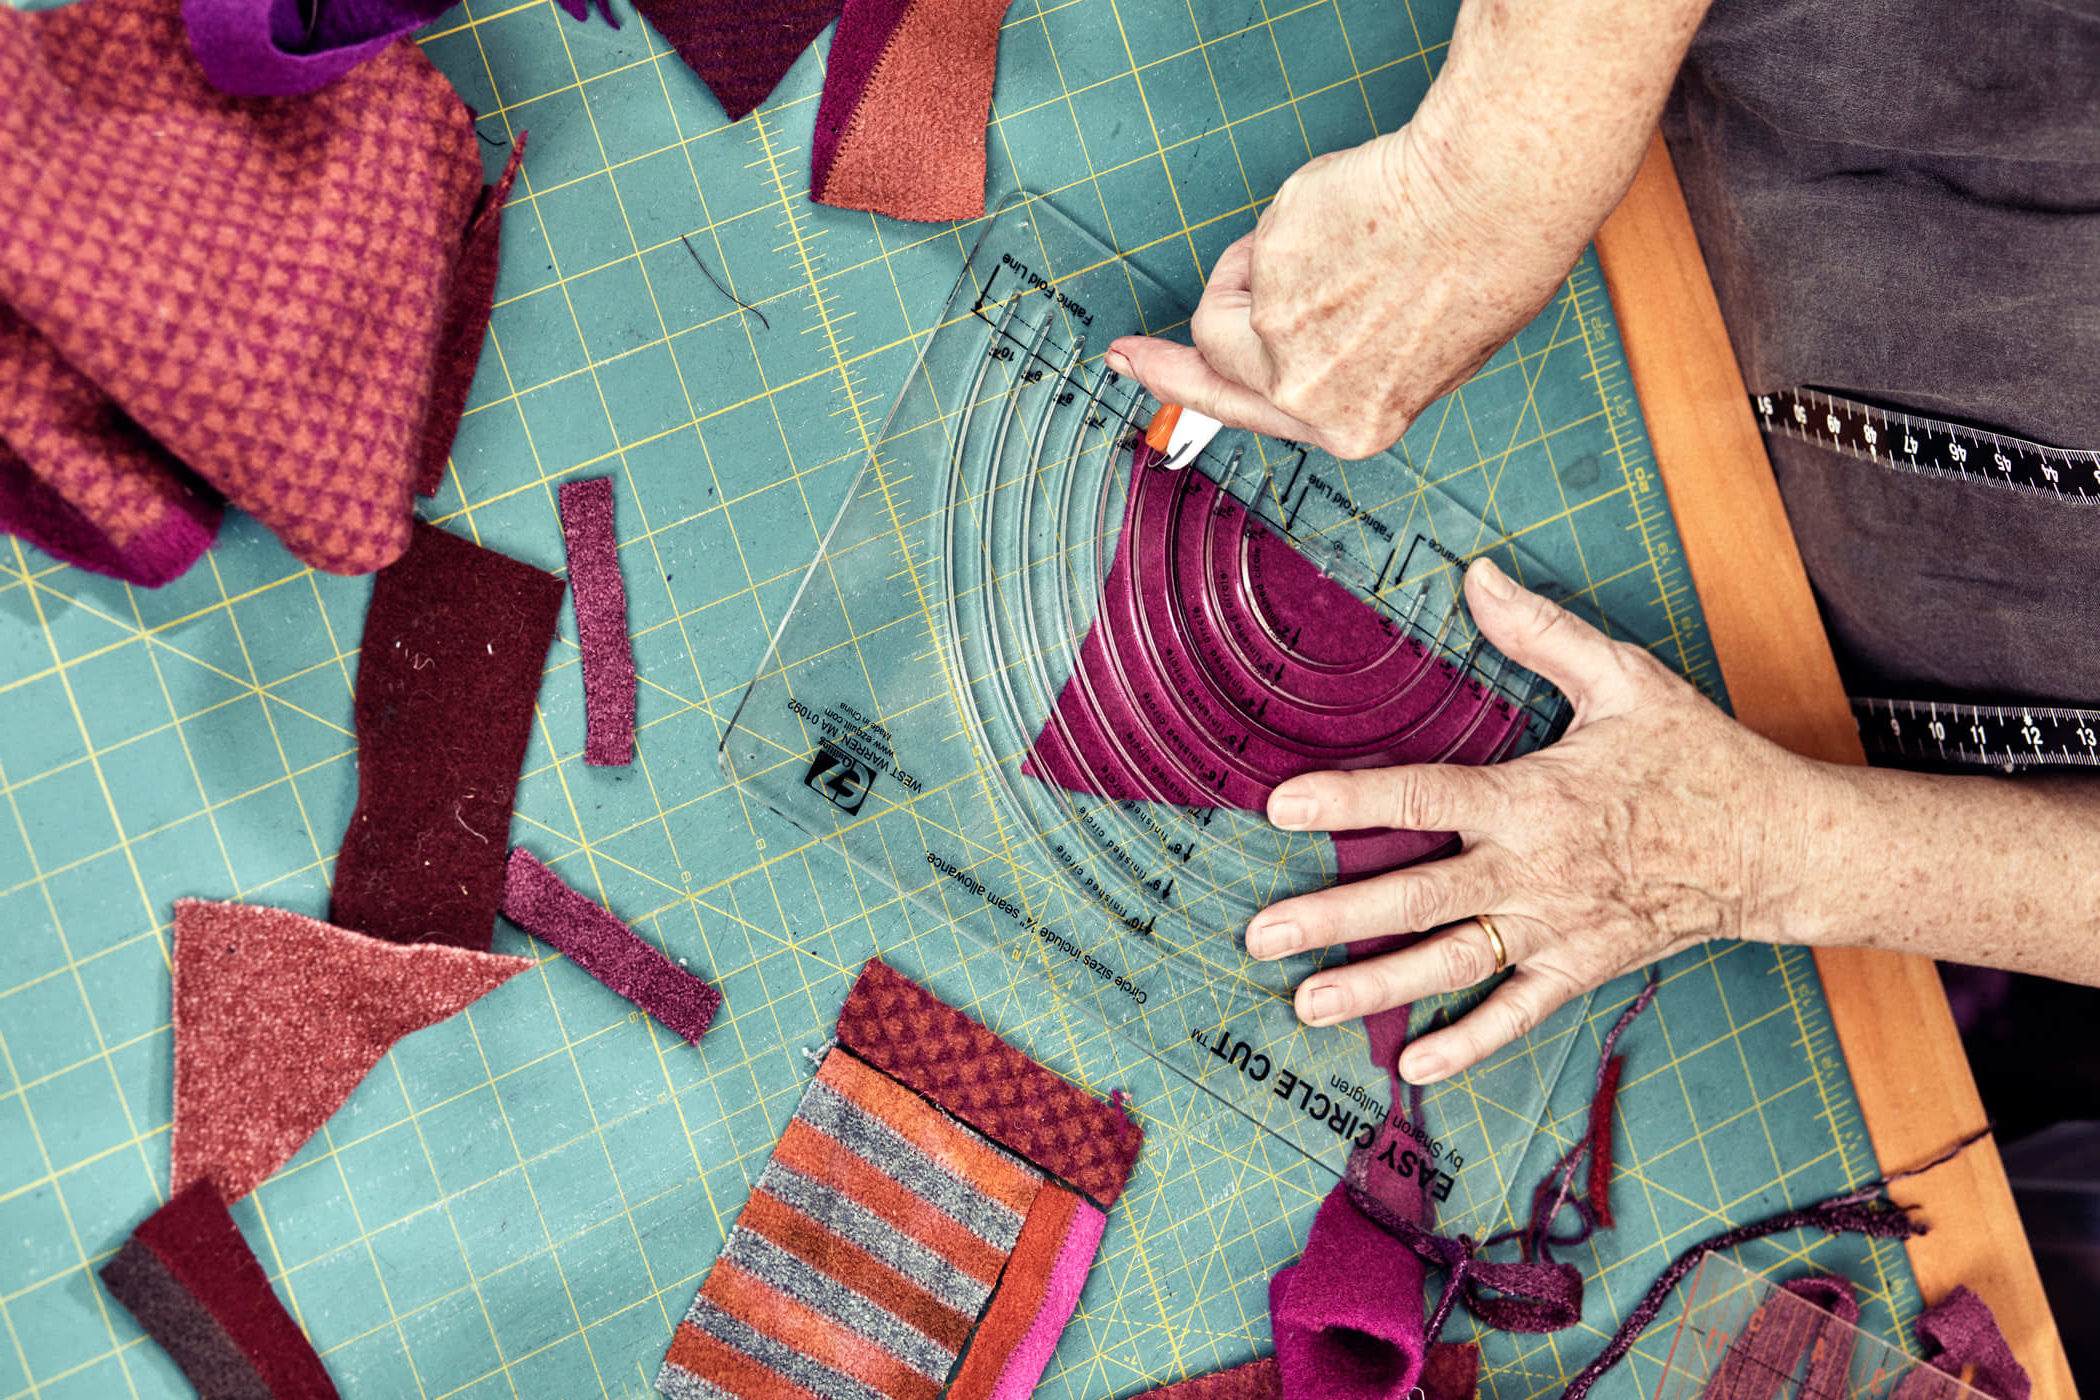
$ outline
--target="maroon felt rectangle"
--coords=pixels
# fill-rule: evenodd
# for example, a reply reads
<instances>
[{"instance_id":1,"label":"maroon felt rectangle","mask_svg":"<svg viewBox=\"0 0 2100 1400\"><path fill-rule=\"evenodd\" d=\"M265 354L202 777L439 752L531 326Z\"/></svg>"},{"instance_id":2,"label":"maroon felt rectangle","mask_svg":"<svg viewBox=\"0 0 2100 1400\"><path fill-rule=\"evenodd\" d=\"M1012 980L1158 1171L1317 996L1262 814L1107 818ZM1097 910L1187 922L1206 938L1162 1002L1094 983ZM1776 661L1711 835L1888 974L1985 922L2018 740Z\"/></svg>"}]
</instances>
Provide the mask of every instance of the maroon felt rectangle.
<instances>
[{"instance_id":1,"label":"maroon felt rectangle","mask_svg":"<svg viewBox=\"0 0 2100 1400\"><path fill-rule=\"evenodd\" d=\"M348 929L397 942L438 942L487 952L501 898L513 796L564 587L558 577L418 521L407 554L377 575L360 653L355 703L358 744L358 798L336 865L329 921Z\"/></svg>"},{"instance_id":2,"label":"maroon felt rectangle","mask_svg":"<svg viewBox=\"0 0 2100 1400\"><path fill-rule=\"evenodd\" d=\"M625 589L618 565L612 482L607 476L562 483L560 505L584 676L587 720L585 762L594 766L626 766L633 762L637 679L627 627Z\"/></svg>"},{"instance_id":3,"label":"maroon felt rectangle","mask_svg":"<svg viewBox=\"0 0 2100 1400\"><path fill-rule=\"evenodd\" d=\"M1027 1160L1064 1178L1103 1206L1113 1205L1124 1189L1142 1144L1143 1132L1119 1103L1104 1103L1037 1062L967 1014L948 1005L877 958L865 964L835 1025L838 1044Z\"/></svg>"},{"instance_id":4,"label":"maroon felt rectangle","mask_svg":"<svg viewBox=\"0 0 2100 1400\"><path fill-rule=\"evenodd\" d=\"M211 1181L202 1177L177 1194L136 1229L128 1246L140 1246L151 1258L121 1251L105 1266L103 1277L112 1291L168 1349L203 1395L252 1395L257 1378L273 1400L337 1400L338 1394L309 1341L282 1305Z\"/></svg>"},{"instance_id":5,"label":"maroon felt rectangle","mask_svg":"<svg viewBox=\"0 0 2100 1400\"><path fill-rule=\"evenodd\" d=\"M502 911L505 917L566 955L589 975L633 1002L690 1043L698 1045L722 1000L718 991L638 937L621 919L573 890L522 847L511 852Z\"/></svg>"}]
</instances>

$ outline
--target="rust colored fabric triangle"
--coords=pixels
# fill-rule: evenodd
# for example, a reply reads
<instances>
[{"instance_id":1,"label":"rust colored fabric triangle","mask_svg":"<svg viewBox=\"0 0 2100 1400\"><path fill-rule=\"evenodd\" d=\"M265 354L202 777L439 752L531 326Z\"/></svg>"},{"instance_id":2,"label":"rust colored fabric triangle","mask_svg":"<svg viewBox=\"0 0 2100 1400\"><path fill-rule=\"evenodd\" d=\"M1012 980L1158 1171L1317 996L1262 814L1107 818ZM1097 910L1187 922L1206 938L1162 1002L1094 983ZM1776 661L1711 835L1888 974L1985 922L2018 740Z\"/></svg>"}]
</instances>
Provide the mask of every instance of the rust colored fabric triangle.
<instances>
[{"instance_id":1,"label":"rust colored fabric triangle","mask_svg":"<svg viewBox=\"0 0 2100 1400\"><path fill-rule=\"evenodd\" d=\"M344 1101L391 1046L410 1033L451 1016L533 964L531 959L493 955L444 945L390 943L281 909L188 899L176 902L173 958L175 1053L172 1192L209 1177L228 1204L245 1195L291 1157Z\"/></svg>"}]
</instances>

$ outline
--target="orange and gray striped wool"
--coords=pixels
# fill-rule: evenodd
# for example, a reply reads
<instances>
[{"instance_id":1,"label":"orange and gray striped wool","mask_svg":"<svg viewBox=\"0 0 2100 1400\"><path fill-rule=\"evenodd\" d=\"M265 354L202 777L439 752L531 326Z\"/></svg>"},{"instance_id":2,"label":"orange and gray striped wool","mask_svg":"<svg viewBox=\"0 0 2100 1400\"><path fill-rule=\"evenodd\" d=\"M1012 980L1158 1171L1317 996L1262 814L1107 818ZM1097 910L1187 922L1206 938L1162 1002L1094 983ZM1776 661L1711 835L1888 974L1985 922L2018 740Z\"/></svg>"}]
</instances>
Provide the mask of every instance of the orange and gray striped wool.
<instances>
[{"instance_id":1,"label":"orange and gray striped wool","mask_svg":"<svg viewBox=\"0 0 2100 1400\"><path fill-rule=\"evenodd\" d=\"M1040 1174L845 1051L834 1049L826 1058L672 1342L656 1388L675 1400L936 1400L987 1304L1041 1190L1050 1189Z\"/></svg>"}]
</instances>

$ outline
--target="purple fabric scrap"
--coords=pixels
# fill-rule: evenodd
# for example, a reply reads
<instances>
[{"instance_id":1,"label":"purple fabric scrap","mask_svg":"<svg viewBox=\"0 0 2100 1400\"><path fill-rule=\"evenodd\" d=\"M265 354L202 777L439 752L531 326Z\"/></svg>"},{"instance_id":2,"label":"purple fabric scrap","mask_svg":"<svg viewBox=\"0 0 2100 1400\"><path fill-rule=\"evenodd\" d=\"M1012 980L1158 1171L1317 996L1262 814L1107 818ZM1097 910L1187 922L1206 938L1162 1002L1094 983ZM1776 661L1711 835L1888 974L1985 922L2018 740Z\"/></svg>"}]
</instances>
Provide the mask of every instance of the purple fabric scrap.
<instances>
[{"instance_id":1,"label":"purple fabric scrap","mask_svg":"<svg viewBox=\"0 0 2100 1400\"><path fill-rule=\"evenodd\" d=\"M555 947L591 976L634 1003L691 1044L699 1044L723 998L717 990L642 940L618 918L568 887L561 879L523 848L513 848L509 858L501 913L528 933Z\"/></svg>"},{"instance_id":2,"label":"purple fabric scrap","mask_svg":"<svg viewBox=\"0 0 2100 1400\"><path fill-rule=\"evenodd\" d=\"M592 766L625 766L633 763L637 681L626 617L626 595L618 564L611 477L598 477L561 484L560 507L585 685L587 719L585 761Z\"/></svg>"},{"instance_id":3,"label":"purple fabric scrap","mask_svg":"<svg viewBox=\"0 0 2100 1400\"><path fill-rule=\"evenodd\" d=\"M397 39L431 22L450 7L451 0L315 0L310 23L303 14L300 0L183 0L183 15L191 47L211 84L222 92L241 97L282 97L308 93L338 78Z\"/></svg>"},{"instance_id":4,"label":"purple fabric scrap","mask_svg":"<svg viewBox=\"0 0 2100 1400\"><path fill-rule=\"evenodd\" d=\"M1928 1364L1951 1374L1973 1365L1972 1385L1999 1400L2030 1400L2032 1379L2015 1358L1988 1305L1967 1286L1959 1286L1918 1318L1915 1330Z\"/></svg>"},{"instance_id":5,"label":"purple fabric scrap","mask_svg":"<svg viewBox=\"0 0 2100 1400\"><path fill-rule=\"evenodd\" d=\"M1416 763L1486 764L1505 756L1524 730L1521 712L1388 621L1250 516L1201 472L1167 472L1142 447L1135 453L1122 530L1078 664L1032 749L1022 771L1066 788L1113 799L1261 811L1275 785L1301 773ZM1337 833L1332 840L1344 879L1387 870L1452 850L1450 833L1376 831Z\"/></svg>"},{"instance_id":6,"label":"purple fabric scrap","mask_svg":"<svg viewBox=\"0 0 2100 1400\"><path fill-rule=\"evenodd\" d=\"M1338 1186L1320 1206L1299 1263L1277 1273L1270 1286L1271 1323L1285 1395L1294 1400L1402 1400L1420 1377L1426 1343L1421 1261L1356 1206L1345 1186Z\"/></svg>"}]
</instances>

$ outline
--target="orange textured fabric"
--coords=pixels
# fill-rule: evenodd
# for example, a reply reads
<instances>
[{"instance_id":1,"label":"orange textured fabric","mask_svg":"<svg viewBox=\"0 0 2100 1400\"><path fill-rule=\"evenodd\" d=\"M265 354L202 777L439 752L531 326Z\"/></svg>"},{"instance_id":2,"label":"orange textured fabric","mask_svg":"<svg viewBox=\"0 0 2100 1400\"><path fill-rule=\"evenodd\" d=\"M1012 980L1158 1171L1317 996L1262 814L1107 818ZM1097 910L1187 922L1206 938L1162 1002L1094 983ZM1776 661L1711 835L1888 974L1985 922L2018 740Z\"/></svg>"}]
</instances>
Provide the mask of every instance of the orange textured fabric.
<instances>
[{"instance_id":1,"label":"orange textured fabric","mask_svg":"<svg viewBox=\"0 0 2100 1400\"><path fill-rule=\"evenodd\" d=\"M238 1200L294 1155L399 1038L452 1015L533 964L530 960L444 946L391 944L288 911L252 905L185 899L176 902L173 957L175 1053L171 1189L177 1192L208 1176L228 1203Z\"/></svg>"},{"instance_id":2,"label":"orange textured fabric","mask_svg":"<svg viewBox=\"0 0 2100 1400\"><path fill-rule=\"evenodd\" d=\"M819 123L843 130L833 149L819 139L813 162L812 196L817 202L920 221L976 218L985 212L986 133L1001 24L1010 0L910 0L892 20L890 0L853 0L840 23L844 36L862 3L893 25L863 83L854 83L836 54L825 92L833 111L820 110ZM865 38L853 47L857 57L869 48ZM833 100L834 84L852 96ZM835 110L840 100L852 102L849 113Z\"/></svg>"},{"instance_id":3,"label":"orange textured fabric","mask_svg":"<svg viewBox=\"0 0 2100 1400\"><path fill-rule=\"evenodd\" d=\"M465 232L483 189L482 163L469 114L448 82L413 44L396 44L327 87L295 102L229 98L211 88L184 38L176 0L85 0L37 15L0 8L0 210L0 382L10 386L0 413L0 522L84 565L143 582L166 582L210 539L190 501L222 494L276 532L302 561L337 573L371 572L403 552ZM151 546L183 519L193 526L173 553Z\"/></svg>"},{"instance_id":4,"label":"orange textured fabric","mask_svg":"<svg viewBox=\"0 0 2100 1400\"><path fill-rule=\"evenodd\" d=\"M1028 1332L1043 1304L1062 1243L1080 1204L1077 1196L1053 1186L1042 1191L1030 1211L998 1289L946 1393L948 1400L989 1400L1009 1356Z\"/></svg>"},{"instance_id":5,"label":"orange textured fabric","mask_svg":"<svg viewBox=\"0 0 2100 1400\"><path fill-rule=\"evenodd\" d=\"M867 962L839 1015L837 1043L1017 1154L1072 1183L1104 1206L1113 1204L1124 1189L1142 1144L1142 1131L1119 1107L1101 1102L1053 1073L964 1013L950 1007L878 959Z\"/></svg>"}]
</instances>

